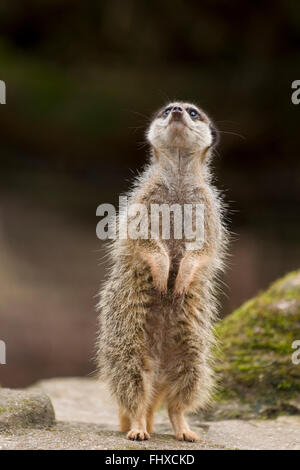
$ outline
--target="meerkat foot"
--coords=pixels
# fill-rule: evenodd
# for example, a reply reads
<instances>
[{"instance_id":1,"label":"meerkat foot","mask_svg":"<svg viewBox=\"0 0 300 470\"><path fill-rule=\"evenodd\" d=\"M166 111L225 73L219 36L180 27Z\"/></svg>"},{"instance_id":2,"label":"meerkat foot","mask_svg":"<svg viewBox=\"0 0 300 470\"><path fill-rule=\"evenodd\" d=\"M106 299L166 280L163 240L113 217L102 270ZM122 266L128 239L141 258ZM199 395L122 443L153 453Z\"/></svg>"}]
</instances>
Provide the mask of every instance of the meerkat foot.
<instances>
[{"instance_id":1,"label":"meerkat foot","mask_svg":"<svg viewBox=\"0 0 300 470\"><path fill-rule=\"evenodd\" d=\"M199 438L197 434L190 430L188 425L185 419L183 409L179 409L170 407L169 410L169 415L174 431L176 439L180 441L194 442L198 442Z\"/></svg>"},{"instance_id":2,"label":"meerkat foot","mask_svg":"<svg viewBox=\"0 0 300 470\"><path fill-rule=\"evenodd\" d=\"M141 441L150 439L150 434L147 432L146 427L146 413L143 413L143 414L137 417L133 418L131 424L131 428L127 434L127 439Z\"/></svg>"},{"instance_id":3,"label":"meerkat foot","mask_svg":"<svg viewBox=\"0 0 300 470\"><path fill-rule=\"evenodd\" d=\"M199 442L199 436L194 432L190 430L187 430L183 431L176 433L175 438L180 441L195 442Z\"/></svg>"},{"instance_id":4,"label":"meerkat foot","mask_svg":"<svg viewBox=\"0 0 300 470\"><path fill-rule=\"evenodd\" d=\"M150 434L146 431L139 429L131 429L127 434L127 439L131 440L135 440L139 441L148 440L150 439Z\"/></svg>"}]
</instances>

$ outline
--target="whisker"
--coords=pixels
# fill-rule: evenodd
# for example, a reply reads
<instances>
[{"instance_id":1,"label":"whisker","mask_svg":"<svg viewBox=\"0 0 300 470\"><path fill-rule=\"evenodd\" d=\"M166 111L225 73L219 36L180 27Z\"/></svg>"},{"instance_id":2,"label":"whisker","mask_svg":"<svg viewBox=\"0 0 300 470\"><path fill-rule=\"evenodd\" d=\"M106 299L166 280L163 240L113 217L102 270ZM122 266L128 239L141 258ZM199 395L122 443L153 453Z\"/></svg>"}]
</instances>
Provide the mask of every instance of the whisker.
<instances>
[{"instance_id":1,"label":"whisker","mask_svg":"<svg viewBox=\"0 0 300 470\"><path fill-rule=\"evenodd\" d=\"M234 124L238 124L238 122L236 121L224 120L220 120L218 121L213 121L216 123L227 123Z\"/></svg>"},{"instance_id":2,"label":"whisker","mask_svg":"<svg viewBox=\"0 0 300 470\"><path fill-rule=\"evenodd\" d=\"M145 115L137 111L132 110L127 108L127 109L124 110L127 111L131 113L144 118L147 122L151 122L151 118L149 118L149 115Z\"/></svg>"},{"instance_id":3,"label":"whisker","mask_svg":"<svg viewBox=\"0 0 300 470\"><path fill-rule=\"evenodd\" d=\"M137 145L139 150L144 148L148 146L148 143L143 141L139 142L137 142Z\"/></svg>"},{"instance_id":4,"label":"whisker","mask_svg":"<svg viewBox=\"0 0 300 470\"><path fill-rule=\"evenodd\" d=\"M217 131L221 134L221 133L224 134L234 135L239 137L244 140L246 140L246 137L241 134L235 132L227 131L219 131L221 130Z\"/></svg>"},{"instance_id":5,"label":"whisker","mask_svg":"<svg viewBox=\"0 0 300 470\"><path fill-rule=\"evenodd\" d=\"M166 92L160 89L158 91L161 96L166 102L170 103L171 101L169 97L166 93Z\"/></svg>"}]
</instances>

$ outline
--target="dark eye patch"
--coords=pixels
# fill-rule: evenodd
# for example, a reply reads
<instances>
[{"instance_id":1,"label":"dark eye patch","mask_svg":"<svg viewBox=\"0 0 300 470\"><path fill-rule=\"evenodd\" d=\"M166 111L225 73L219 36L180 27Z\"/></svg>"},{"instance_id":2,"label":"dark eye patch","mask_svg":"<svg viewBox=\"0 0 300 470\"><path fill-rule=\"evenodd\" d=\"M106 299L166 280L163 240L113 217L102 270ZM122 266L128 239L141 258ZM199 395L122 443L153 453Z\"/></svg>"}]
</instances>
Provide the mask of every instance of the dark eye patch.
<instances>
[{"instance_id":1,"label":"dark eye patch","mask_svg":"<svg viewBox=\"0 0 300 470\"><path fill-rule=\"evenodd\" d=\"M163 116L164 118L168 116L172 109L172 107L169 107L165 109L162 114L162 118Z\"/></svg>"},{"instance_id":2,"label":"dark eye patch","mask_svg":"<svg viewBox=\"0 0 300 470\"><path fill-rule=\"evenodd\" d=\"M186 110L191 117L192 119L199 120L203 120L203 119L199 112L196 108L187 108Z\"/></svg>"}]
</instances>

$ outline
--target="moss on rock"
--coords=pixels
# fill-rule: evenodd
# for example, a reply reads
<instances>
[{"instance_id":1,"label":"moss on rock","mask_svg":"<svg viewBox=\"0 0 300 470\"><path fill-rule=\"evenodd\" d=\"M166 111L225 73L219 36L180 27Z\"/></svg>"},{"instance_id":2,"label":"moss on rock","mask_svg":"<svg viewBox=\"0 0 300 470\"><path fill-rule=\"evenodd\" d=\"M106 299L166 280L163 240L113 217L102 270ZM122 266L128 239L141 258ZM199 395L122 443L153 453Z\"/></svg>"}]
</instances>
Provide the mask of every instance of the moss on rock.
<instances>
[{"instance_id":1,"label":"moss on rock","mask_svg":"<svg viewBox=\"0 0 300 470\"><path fill-rule=\"evenodd\" d=\"M220 388L217 394L217 401L225 406L219 416L234 417L260 415L269 417L281 413L295 413L300 412L300 365L292 363L292 343L296 340L300 340L300 271L295 271L272 284L269 289L244 304L216 326L216 333L220 340L221 352L217 362L216 372L220 378Z\"/></svg>"},{"instance_id":2,"label":"moss on rock","mask_svg":"<svg viewBox=\"0 0 300 470\"><path fill-rule=\"evenodd\" d=\"M47 395L41 392L33 392L0 388L0 431L12 428L39 427L50 426L54 424L55 420L54 410L51 402Z\"/></svg>"}]
</instances>

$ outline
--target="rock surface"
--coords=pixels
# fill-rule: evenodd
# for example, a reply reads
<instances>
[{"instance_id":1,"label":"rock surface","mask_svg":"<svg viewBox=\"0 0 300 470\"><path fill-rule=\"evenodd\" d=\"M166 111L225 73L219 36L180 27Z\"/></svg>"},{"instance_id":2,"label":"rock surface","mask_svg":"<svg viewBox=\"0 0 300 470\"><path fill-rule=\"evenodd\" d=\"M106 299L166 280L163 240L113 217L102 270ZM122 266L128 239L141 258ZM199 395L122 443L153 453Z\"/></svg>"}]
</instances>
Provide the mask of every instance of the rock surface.
<instances>
[{"instance_id":1,"label":"rock surface","mask_svg":"<svg viewBox=\"0 0 300 470\"><path fill-rule=\"evenodd\" d=\"M176 441L173 437L166 411L162 408L157 412L155 430L150 441L138 442L127 441L124 434L118 431L117 408L104 386L91 379L79 378L68 378L66 379L52 379L37 383L31 390L47 393L53 403L56 413L57 423L53 426L41 429L29 428L9 430L0 433L0 448L5 449L122 449L126 450L145 449L240 449L300 449L300 416L287 416L278 418L274 420L229 420L210 422L203 421L197 416L190 416L192 428L200 434L200 443L184 443Z\"/></svg>"},{"instance_id":2,"label":"rock surface","mask_svg":"<svg viewBox=\"0 0 300 470\"><path fill-rule=\"evenodd\" d=\"M45 394L40 391L33 392L0 388L0 430L6 430L19 428L51 426L55 423L55 416L53 407L49 398Z\"/></svg>"}]
</instances>

